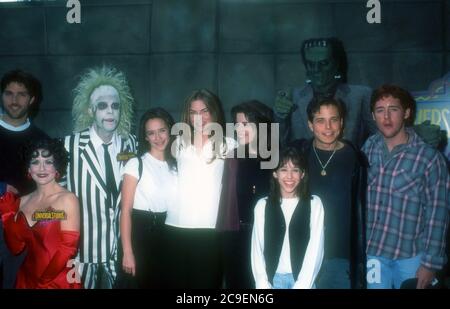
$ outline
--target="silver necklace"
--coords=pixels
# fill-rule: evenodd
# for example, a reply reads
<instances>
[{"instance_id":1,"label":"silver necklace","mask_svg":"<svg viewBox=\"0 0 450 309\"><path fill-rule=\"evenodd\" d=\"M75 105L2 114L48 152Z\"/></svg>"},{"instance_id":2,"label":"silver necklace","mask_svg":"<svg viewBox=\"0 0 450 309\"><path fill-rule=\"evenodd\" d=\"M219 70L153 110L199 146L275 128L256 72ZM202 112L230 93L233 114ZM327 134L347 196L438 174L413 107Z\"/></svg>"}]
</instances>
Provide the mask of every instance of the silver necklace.
<instances>
[{"instance_id":1,"label":"silver necklace","mask_svg":"<svg viewBox=\"0 0 450 309\"><path fill-rule=\"evenodd\" d=\"M325 176L327 175L326 170L326 168L330 162L335 153L337 149L337 143L336 146L333 151L327 162L326 161L325 165L323 164L318 155L316 149L316 148L313 144L313 150L318 161L322 168L321 173L320 171L321 176Z\"/></svg>"}]
</instances>

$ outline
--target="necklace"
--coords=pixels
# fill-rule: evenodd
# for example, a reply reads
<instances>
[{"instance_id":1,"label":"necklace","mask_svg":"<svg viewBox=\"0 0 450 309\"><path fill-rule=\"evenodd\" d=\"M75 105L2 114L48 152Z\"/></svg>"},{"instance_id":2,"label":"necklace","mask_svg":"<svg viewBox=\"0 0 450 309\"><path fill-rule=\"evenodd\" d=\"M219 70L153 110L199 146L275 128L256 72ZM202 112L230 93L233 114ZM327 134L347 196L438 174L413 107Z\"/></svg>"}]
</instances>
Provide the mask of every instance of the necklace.
<instances>
[{"instance_id":1,"label":"necklace","mask_svg":"<svg viewBox=\"0 0 450 309\"><path fill-rule=\"evenodd\" d=\"M337 143L336 146L333 151L327 162L326 161L325 165L323 164L318 155L316 149L316 148L313 144L313 150L318 161L322 168L321 175L321 176L325 176L327 175L326 170L325 170L328 165L329 164L337 149Z\"/></svg>"}]
</instances>

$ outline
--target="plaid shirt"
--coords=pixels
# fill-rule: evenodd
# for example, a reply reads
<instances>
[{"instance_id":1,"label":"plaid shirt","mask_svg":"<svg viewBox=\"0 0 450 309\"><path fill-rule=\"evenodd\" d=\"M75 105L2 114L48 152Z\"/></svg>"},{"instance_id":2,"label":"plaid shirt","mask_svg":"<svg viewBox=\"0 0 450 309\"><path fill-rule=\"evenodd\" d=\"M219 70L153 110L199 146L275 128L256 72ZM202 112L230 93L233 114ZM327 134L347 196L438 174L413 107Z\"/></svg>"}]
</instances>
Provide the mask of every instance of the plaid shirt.
<instances>
[{"instance_id":1,"label":"plaid shirt","mask_svg":"<svg viewBox=\"0 0 450 309\"><path fill-rule=\"evenodd\" d=\"M378 133L369 138L362 149L367 156L369 162L367 200L367 254L392 259L410 258L424 252L421 262L425 267L437 270L442 268L446 264L445 242L448 219L448 212L450 179L445 161L440 153L422 141L411 128L406 128L409 138L408 144L398 146L393 149L390 156L385 156L385 143L382 135Z\"/></svg>"}]
</instances>

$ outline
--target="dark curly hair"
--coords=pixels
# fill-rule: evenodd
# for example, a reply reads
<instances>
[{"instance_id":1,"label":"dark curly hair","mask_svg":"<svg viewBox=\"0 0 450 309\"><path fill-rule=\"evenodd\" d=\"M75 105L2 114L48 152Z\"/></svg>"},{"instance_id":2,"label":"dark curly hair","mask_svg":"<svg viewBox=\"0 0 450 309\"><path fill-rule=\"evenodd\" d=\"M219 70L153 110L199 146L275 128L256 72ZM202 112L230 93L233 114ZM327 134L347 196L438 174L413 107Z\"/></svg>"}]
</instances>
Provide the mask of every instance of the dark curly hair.
<instances>
[{"instance_id":1,"label":"dark curly hair","mask_svg":"<svg viewBox=\"0 0 450 309\"><path fill-rule=\"evenodd\" d=\"M63 141L59 139L39 139L30 141L24 145L21 152L24 165L28 167L32 159L37 157L39 155L38 150L41 149L48 151L48 156L53 155L54 159L54 164L55 168L62 178L65 175L69 159L69 154L65 149Z\"/></svg>"},{"instance_id":2,"label":"dark curly hair","mask_svg":"<svg viewBox=\"0 0 450 309\"><path fill-rule=\"evenodd\" d=\"M390 84L385 84L374 90L373 90L371 98L370 105L371 112L375 112L375 106L378 101L382 99L390 96L394 98L399 100L401 105L404 110L410 109L410 116L405 122L407 126L412 126L414 123L416 111L416 103L414 97L406 90L398 86Z\"/></svg>"}]
</instances>

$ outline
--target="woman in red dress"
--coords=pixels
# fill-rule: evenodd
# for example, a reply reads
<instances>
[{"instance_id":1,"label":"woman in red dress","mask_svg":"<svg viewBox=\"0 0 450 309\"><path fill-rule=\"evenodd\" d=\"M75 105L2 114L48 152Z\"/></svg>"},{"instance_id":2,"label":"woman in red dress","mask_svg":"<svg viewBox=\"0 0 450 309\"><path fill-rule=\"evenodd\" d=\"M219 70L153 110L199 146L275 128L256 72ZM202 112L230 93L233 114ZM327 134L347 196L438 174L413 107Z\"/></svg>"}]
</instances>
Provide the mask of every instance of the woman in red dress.
<instances>
[{"instance_id":1,"label":"woman in red dress","mask_svg":"<svg viewBox=\"0 0 450 309\"><path fill-rule=\"evenodd\" d=\"M28 176L32 178L36 184L36 190L29 194L20 198L9 192L0 198L0 211L3 223L5 240L11 252L16 255L27 249L27 255L18 273L16 281L16 288L81 288L78 271L71 259L76 255L79 237L79 206L77 197L58 184L57 181L65 171L68 163L68 155L61 141L55 140L41 140L32 142L24 149L23 156L28 165Z\"/></svg>"}]
</instances>

